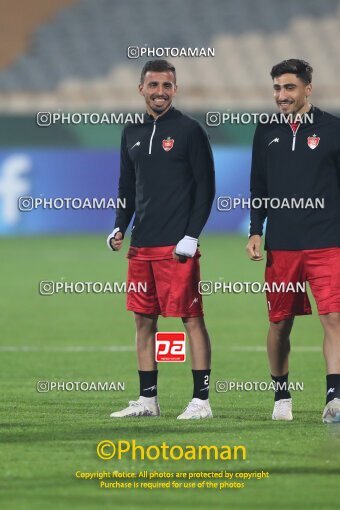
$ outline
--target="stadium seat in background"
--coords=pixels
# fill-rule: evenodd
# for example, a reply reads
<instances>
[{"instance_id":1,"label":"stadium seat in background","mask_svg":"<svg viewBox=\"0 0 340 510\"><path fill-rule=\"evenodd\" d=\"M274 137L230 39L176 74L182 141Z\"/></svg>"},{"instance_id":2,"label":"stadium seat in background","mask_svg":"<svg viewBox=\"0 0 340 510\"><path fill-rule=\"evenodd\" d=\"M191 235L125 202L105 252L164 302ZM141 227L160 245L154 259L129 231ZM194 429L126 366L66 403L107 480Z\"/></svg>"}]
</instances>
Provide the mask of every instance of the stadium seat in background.
<instances>
[{"instance_id":1,"label":"stadium seat in background","mask_svg":"<svg viewBox=\"0 0 340 510\"><path fill-rule=\"evenodd\" d=\"M29 47L31 43L33 34L39 29L39 26L51 20L60 9L72 4L78 0L43 0L32 0L25 2L18 0L2 0L1 7L2 29L0 33L0 71L11 65L17 60L19 56L30 51Z\"/></svg>"},{"instance_id":2,"label":"stadium seat in background","mask_svg":"<svg viewBox=\"0 0 340 510\"><path fill-rule=\"evenodd\" d=\"M182 91L178 98L178 105L185 104L187 109L204 109L213 105L218 109L227 106L234 109L267 108L272 106L269 75L271 66L283 58L297 57L310 60L315 69L316 101L327 108L331 99L333 108L340 108L340 82L338 49L340 45L340 0L309 0L307 11L305 2L286 0L283 8L278 10L277 3L266 0L244 0L238 3L231 0L213 0L208 4L203 0L172 0L166 3L149 0L131 0L124 2L117 0L31 0L25 28L25 45L10 58L8 53L5 67L0 68L0 111L24 111L62 107L88 110L91 106L103 108L137 109L140 103L136 90L141 66L146 59L126 59L127 46L174 47L215 47L215 58L190 58L172 59L176 65ZM12 20L16 0L9 8L8 15ZM21 18L26 17L26 9Z\"/></svg>"}]
</instances>

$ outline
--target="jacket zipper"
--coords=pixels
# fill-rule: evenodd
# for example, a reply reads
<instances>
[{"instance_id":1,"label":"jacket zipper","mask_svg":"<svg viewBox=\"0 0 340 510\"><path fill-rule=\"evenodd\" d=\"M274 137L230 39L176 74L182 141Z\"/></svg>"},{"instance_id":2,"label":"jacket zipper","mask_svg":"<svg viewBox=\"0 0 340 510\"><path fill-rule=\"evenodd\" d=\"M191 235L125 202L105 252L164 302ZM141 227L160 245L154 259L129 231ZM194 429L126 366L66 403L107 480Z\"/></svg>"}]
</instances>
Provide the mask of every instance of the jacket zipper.
<instances>
[{"instance_id":1,"label":"jacket zipper","mask_svg":"<svg viewBox=\"0 0 340 510\"><path fill-rule=\"evenodd\" d=\"M298 130L300 126L300 123L297 127L296 131L294 132L292 128L291 128L293 132L292 150L293 151L295 151L296 135Z\"/></svg>"},{"instance_id":2,"label":"jacket zipper","mask_svg":"<svg viewBox=\"0 0 340 510\"><path fill-rule=\"evenodd\" d=\"M154 121L153 129L150 140L149 145L149 154L151 154L152 150L152 143L154 135L156 128L156 118Z\"/></svg>"}]
</instances>

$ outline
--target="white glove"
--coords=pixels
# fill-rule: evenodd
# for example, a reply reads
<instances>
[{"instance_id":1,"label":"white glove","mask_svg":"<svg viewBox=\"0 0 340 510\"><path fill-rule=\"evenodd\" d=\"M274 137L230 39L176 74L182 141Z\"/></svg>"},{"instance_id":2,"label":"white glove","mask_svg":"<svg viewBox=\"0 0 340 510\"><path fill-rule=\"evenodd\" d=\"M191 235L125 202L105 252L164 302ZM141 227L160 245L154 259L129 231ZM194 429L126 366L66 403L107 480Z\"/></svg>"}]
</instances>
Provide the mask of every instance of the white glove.
<instances>
[{"instance_id":1,"label":"white glove","mask_svg":"<svg viewBox=\"0 0 340 510\"><path fill-rule=\"evenodd\" d=\"M192 258L195 254L197 249L198 239L193 238L189 236L185 236L184 238L179 241L176 247L175 252L177 255L181 255L183 256Z\"/></svg>"},{"instance_id":2,"label":"white glove","mask_svg":"<svg viewBox=\"0 0 340 510\"><path fill-rule=\"evenodd\" d=\"M119 227L117 227L111 232L107 238L107 245L110 250L117 251L113 249L110 243L111 239L113 239L117 233L118 232L120 231Z\"/></svg>"}]
</instances>

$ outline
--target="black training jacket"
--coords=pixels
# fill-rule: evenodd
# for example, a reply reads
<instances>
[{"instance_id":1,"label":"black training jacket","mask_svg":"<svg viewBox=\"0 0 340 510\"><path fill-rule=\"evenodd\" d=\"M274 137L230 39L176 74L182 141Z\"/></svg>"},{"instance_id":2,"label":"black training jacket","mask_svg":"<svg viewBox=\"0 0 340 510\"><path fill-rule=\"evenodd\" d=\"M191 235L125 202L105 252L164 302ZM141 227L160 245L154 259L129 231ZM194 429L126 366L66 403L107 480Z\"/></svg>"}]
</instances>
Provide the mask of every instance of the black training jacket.
<instances>
[{"instance_id":1,"label":"black training jacket","mask_svg":"<svg viewBox=\"0 0 340 510\"><path fill-rule=\"evenodd\" d=\"M124 234L135 212L132 230L131 246L139 247L176 245L185 235L198 238L209 216L215 193L215 179L213 157L207 134L198 122L172 107L165 114L156 120L151 116L145 115L144 122L125 127L122 135L120 173L118 197L126 200L126 209L117 209L115 226Z\"/></svg>"},{"instance_id":2,"label":"black training jacket","mask_svg":"<svg viewBox=\"0 0 340 510\"><path fill-rule=\"evenodd\" d=\"M251 207L250 235L262 235L264 221L267 217L266 237L265 248L273 250L295 250L314 249L340 246L340 119L313 106L309 113L313 113L313 121L300 124L294 137L291 125L283 123L258 124L254 137L251 174L251 198L306 199L323 199L324 208L276 208L277 201L274 206L257 208L259 202L254 200L255 207Z\"/></svg>"}]
</instances>

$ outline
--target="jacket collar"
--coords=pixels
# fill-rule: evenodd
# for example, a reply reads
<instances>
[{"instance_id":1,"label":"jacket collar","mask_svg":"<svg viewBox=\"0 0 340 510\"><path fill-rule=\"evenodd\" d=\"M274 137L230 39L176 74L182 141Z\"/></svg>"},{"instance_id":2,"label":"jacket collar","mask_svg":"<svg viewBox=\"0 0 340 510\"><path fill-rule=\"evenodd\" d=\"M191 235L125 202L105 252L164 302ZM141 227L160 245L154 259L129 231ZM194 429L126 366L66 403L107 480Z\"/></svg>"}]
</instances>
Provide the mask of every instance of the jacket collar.
<instances>
[{"instance_id":1,"label":"jacket collar","mask_svg":"<svg viewBox=\"0 0 340 510\"><path fill-rule=\"evenodd\" d=\"M323 111L313 105L312 105L309 111L305 113L308 115L302 114L301 117L302 121L300 127L300 129L311 126L319 122L321 119L324 113ZM277 124L284 128L290 130L290 124L287 122L282 122ZM277 113L276 113L276 115L281 115Z\"/></svg>"},{"instance_id":2,"label":"jacket collar","mask_svg":"<svg viewBox=\"0 0 340 510\"><path fill-rule=\"evenodd\" d=\"M322 111L313 105L311 105L311 107L309 111L304 114L301 115L301 119L303 120L303 124L310 125L316 123L322 115L323 113Z\"/></svg>"},{"instance_id":3,"label":"jacket collar","mask_svg":"<svg viewBox=\"0 0 340 510\"><path fill-rule=\"evenodd\" d=\"M313 122L309 122L312 124L313 124L319 121L322 117L324 113L323 111L313 105L312 106L309 112L307 112L313 114ZM308 123L307 121L306 123Z\"/></svg>"}]
</instances>

